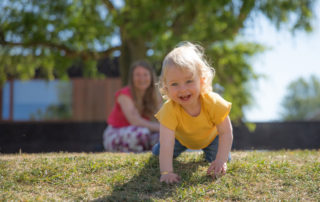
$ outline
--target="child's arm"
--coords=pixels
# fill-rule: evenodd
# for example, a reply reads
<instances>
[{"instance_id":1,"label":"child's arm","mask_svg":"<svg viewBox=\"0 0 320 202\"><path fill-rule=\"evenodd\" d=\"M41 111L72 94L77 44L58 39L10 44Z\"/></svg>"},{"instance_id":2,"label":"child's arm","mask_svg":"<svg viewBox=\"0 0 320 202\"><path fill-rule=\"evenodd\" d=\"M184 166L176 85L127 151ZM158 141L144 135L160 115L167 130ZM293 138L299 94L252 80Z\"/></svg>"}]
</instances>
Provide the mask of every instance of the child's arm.
<instances>
[{"instance_id":1,"label":"child's arm","mask_svg":"<svg viewBox=\"0 0 320 202\"><path fill-rule=\"evenodd\" d=\"M222 121L218 126L217 124L217 128L219 135L219 141L218 152L216 158L211 164L208 169L207 173L210 174L213 172L214 176L221 174L225 174L227 168L226 163L228 160L229 153L231 149L233 139L232 128L231 122L229 116L227 116L224 121Z\"/></svg>"},{"instance_id":2,"label":"child's arm","mask_svg":"<svg viewBox=\"0 0 320 202\"><path fill-rule=\"evenodd\" d=\"M173 155L175 140L174 131L171 130L160 124L160 153L159 157L160 165L160 171L161 173L160 182L172 183L177 182L181 179L179 176L173 172L173 167L172 163L173 159Z\"/></svg>"}]
</instances>

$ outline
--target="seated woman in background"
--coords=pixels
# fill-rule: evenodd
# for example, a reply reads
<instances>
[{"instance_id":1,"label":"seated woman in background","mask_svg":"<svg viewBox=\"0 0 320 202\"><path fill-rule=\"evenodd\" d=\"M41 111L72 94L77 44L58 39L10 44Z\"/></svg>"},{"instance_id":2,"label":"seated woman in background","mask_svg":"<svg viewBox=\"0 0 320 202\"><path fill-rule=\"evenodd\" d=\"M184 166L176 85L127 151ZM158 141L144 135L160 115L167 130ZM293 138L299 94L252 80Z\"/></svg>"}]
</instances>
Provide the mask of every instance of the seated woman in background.
<instances>
[{"instance_id":1,"label":"seated woman in background","mask_svg":"<svg viewBox=\"0 0 320 202\"><path fill-rule=\"evenodd\" d=\"M116 151L125 152L140 152L150 150L154 144L158 142L159 134L159 123L155 120L154 115L159 109L161 104L161 98L155 86L156 76L154 71L150 64L145 61L137 61L131 65L129 76L129 84L115 93L115 105L107 120L108 126L104 132L103 137L103 144L106 151L118 152Z\"/></svg>"}]
</instances>

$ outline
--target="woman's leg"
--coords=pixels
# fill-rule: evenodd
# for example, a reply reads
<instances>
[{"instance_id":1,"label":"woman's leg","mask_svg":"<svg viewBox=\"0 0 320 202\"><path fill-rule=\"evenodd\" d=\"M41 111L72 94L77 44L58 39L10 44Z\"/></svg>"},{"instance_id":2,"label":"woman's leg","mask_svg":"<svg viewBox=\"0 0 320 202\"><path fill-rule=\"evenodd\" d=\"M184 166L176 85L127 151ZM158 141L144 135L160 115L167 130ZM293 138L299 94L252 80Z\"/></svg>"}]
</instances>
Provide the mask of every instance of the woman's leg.
<instances>
[{"instance_id":1,"label":"woman's leg","mask_svg":"<svg viewBox=\"0 0 320 202\"><path fill-rule=\"evenodd\" d=\"M146 128L134 126L131 126L119 128L113 128L112 126L108 126L108 127L105 131L103 137L103 144L106 151L117 152L140 152L148 150L150 150L158 137L157 134L153 134Z\"/></svg>"}]
</instances>

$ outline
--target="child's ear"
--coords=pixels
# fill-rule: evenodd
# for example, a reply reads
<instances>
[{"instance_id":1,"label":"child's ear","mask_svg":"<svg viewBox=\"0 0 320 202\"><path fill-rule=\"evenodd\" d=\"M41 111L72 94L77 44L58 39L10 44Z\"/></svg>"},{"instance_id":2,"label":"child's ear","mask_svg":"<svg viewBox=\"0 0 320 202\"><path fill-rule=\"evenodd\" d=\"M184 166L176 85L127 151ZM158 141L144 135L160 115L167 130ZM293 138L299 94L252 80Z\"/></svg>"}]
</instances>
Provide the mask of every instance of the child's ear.
<instances>
[{"instance_id":1,"label":"child's ear","mask_svg":"<svg viewBox=\"0 0 320 202\"><path fill-rule=\"evenodd\" d=\"M203 79L202 77L200 80L200 91L202 92L204 87L205 81L204 77Z\"/></svg>"},{"instance_id":2,"label":"child's ear","mask_svg":"<svg viewBox=\"0 0 320 202\"><path fill-rule=\"evenodd\" d=\"M203 86L205 82L205 79L202 77L200 80L200 85Z\"/></svg>"},{"instance_id":3,"label":"child's ear","mask_svg":"<svg viewBox=\"0 0 320 202\"><path fill-rule=\"evenodd\" d=\"M168 89L167 86L164 86L164 89L166 93L168 93Z\"/></svg>"}]
</instances>

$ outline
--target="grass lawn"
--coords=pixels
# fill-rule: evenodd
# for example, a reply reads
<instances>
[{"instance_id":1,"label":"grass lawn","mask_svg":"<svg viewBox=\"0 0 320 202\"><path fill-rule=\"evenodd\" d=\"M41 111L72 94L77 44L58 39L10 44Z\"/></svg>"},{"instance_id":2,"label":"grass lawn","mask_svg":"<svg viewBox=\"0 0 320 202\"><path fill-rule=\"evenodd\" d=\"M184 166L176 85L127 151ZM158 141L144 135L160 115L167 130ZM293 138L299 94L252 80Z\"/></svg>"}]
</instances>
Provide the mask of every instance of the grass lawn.
<instances>
[{"instance_id":1,"label":"grass lawn","mask_svg":"<svg viewBox=\"0 0 320 202\"><path fill-rule=\"evenodd\" d=\"M245 201L249 200L260 201L277 201L281 200L298 201L320 201L320 150L299 150L295 151L280 151L270 152L248 151L232 151L232 160L228 165L227 175L216 180L212 179L205 174L209 164L203 161L202 154L198 152L191 152L185 153L174 161L174 170L181 175L182 179L180 183L173 185L159 184L159 168L158 159L152 156L150 152L141 154L107 153L61 153L0 155L0 201L12 200L33 201L37 200L44 201L63 201L67 200L72 201L92 200L97 201L215 201L228 200Z\"/></svg>"}]
</instances>

